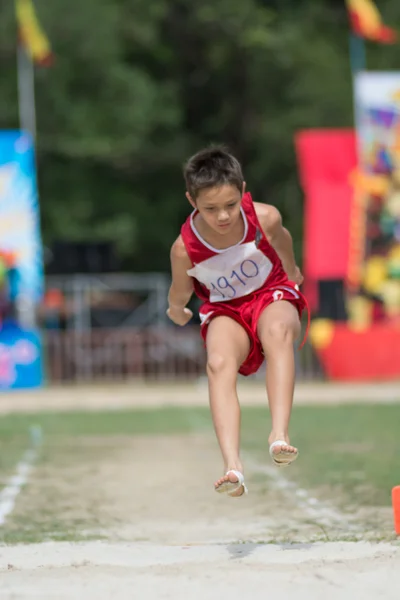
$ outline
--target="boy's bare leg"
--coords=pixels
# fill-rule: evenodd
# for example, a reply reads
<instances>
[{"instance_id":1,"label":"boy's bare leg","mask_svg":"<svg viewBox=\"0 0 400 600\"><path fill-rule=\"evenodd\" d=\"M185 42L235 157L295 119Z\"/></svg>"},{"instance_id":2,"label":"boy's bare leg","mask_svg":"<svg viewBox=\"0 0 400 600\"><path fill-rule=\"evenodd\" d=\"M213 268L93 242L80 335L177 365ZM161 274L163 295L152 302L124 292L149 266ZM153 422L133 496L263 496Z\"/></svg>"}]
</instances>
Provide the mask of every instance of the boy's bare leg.
<instances>
[{"instance_id":1,"label":"boy's bare leg","mask_svg":"<svg viewBox=\"0 0 400 600\"><path fill-rule=\"evenodd\" d=\"M229 317L221 316L212 320L208 328L206 341L207 355L207 369L210 405L214 427L223 458L225 473L231 469L243 472L243 468L240 458L240 423L241 419L240 410L236 387L238 370L249 353L250 343L247 333L238 323ZM227 481L235 482L239 480L233 473L222 477L215 482L215 489ZM235 495L242 495L244 491L241 487Z\"/></svg>"},{"instance_id":2,"label":"boy's bare leg","mask_svg":"<svg viewBox=\"0 0 400 600\"><path fill-rule=\"evenodd\" d=\"M275 455L281 452L290 453L297 453L297 448L290 445L289 432L289 423L292 410L295 376L294 342L300 333L301 327L299 316L296 308L290 303L286 301L278 301L268 306L262 313L258 322L257 331L267 360L266 382L268 398L272 422L272 430L269 437L269 444L279 440L284 440L288 444L275 446L272 451Z\"/></svg>"}]
</instances>

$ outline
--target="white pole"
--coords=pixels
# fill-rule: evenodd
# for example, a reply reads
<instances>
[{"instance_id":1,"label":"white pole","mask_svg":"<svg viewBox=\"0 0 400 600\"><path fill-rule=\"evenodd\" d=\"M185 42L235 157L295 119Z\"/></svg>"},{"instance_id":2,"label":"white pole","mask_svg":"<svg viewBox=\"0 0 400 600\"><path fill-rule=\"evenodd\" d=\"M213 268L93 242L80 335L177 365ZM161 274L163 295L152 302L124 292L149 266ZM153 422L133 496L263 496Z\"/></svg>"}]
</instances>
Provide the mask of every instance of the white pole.
<instances>
[{"instance_id":1,"label":"white pole","mask_svg":"<svg viewBox=\"0 0 400 600\"><path fill-rule=\"evenodd\" d=\"M20 129L29 132L35 143L36 137L36 119L35 96L35 90L34 67L32 60L22 43L18 43L17 54L18 82L19 112Z\"/></svg>"},{"instance_id":2,"label":"white pole","mask_svg":"<svg viewBox=\"0 0 400 600\"><path fill-rule=\"evenodd\" d=\"M34 68L33 61L21 42L19 42L17 48L18 97L19 107L19 129L32 135L33 144L35 145L36 139L36 120ZM20 326L25 329L30 329L36 326L36 313L34 303L32 299L24 294L20 294L16 301L16 309Z\"/></svg>"}]
</instances>

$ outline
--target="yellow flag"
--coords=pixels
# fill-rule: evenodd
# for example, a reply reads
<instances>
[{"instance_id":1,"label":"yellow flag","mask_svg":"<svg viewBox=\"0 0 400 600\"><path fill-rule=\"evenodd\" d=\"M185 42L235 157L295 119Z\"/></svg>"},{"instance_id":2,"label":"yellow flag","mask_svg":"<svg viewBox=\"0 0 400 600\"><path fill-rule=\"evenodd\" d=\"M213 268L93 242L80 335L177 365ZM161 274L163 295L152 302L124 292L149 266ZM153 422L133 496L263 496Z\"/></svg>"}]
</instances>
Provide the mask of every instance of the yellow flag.
<instances>
[{"instance_id":1,"label":"yellow flag","mask_svg":"<svg viewBox=\"0 0 400 600\"><path fill-rule=\"evenodd\" d=\"M18 24L19 36L22 43L31 57L34 63L45 66L49 66L53 61L53 56L49 41L42 29L37 18L35 8L32 0L15 0L17 20Z\"/></svg>"},{"instance_id":2,"label":"yellow flag","mask_svg":"<svg viewBox=\"0 0 400 600\"><path fill-rule=\"evenodd\" d=\"M396 42L398 37L395 30L386 26L382 21L381 15L375 4L372 0L346 0L346 4L348 9L351 24L353 32L360 37L368 39L377 42L389 44Z\"/></svg>"}]
</instances>

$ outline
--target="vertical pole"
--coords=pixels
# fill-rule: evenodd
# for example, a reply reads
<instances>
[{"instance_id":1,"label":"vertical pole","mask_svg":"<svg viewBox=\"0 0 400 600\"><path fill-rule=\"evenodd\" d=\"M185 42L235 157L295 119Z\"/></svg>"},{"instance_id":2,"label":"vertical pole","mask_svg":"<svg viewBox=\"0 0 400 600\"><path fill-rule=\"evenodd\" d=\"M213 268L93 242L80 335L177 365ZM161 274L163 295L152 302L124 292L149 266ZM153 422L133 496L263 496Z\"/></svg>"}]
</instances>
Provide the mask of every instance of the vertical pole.
<instances>
[{"instance_id":1,"label":"vertical pole","mask_svg":"<svg viewBox=\"0 0 400 600\"><path fill-rule=\"evenodd\" d=\"M19 42L17 48L17 68L18 90L19 118L19 128L32 136L34 147L36 140L36 111L35 102L34 67L33 62L23 45ZM33 300L24 294L20 294L16 301L18 321L23 329L32 329L36 324L36 315L35 306Z\"/></svg>"},{"instance_id":2,"label":"vertical pole","mask_svg":"<svg viewBox=\"0 0 400 600\"><path fill-rule=\"evenodd\" d=\"M23 45L19 42L17 50L18 87L19 115L20 129L30 133L34 141L36 140L36 118L35 95L34 66L31 58Z\"/></svg>"}]
</instances>

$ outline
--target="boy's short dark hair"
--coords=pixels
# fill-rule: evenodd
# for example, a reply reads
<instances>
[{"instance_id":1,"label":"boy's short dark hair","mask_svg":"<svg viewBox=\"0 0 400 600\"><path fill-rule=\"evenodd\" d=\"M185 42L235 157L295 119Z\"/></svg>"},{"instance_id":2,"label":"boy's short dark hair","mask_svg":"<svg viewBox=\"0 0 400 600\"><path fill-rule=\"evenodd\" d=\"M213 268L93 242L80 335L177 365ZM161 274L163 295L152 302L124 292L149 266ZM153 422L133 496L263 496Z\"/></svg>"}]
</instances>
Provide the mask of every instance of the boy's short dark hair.
<instances>
[{"instance_id":1,"label":"boy's short dark hair","mask_svg":"<svg viewBox=\"0 0 400 600\"><path fill-rule=\"evenodd\" d=\"M192 198L196 198L200 190L212 187L226 185L231 185L236 187L241 193L244 180L240 163L224 146L211 146L200 151L191 157L184 166L183 172L187 190Z\"/></svg>"}]
</instances>

